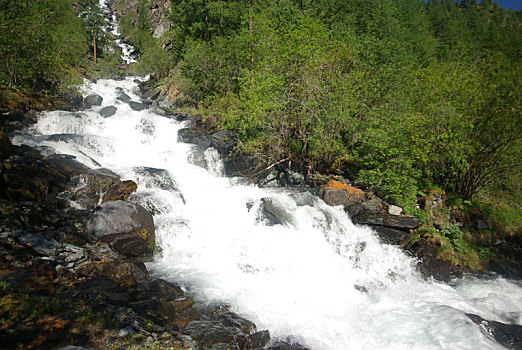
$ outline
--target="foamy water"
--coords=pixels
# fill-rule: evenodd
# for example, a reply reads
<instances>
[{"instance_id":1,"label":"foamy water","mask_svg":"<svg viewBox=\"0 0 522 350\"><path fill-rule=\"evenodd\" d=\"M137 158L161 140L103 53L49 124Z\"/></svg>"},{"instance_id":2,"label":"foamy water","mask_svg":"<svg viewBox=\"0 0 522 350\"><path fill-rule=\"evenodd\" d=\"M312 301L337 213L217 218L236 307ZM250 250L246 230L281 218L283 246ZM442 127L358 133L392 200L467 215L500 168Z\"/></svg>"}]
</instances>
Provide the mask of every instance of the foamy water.
<instances>
[{"instance_id":1,"label":"foamy water","mask_svg":"<svg viewBox=\"0 0 522 350\"><path fill-rule=\"evenodd\" d=\"M177 142L177 132L184 124L155 113L151 110L133 111L128 104L117 100L118 89L135 101L141 100L136 93L138 76L119 81L103 79L83 85L84 94L97 93L103 97L103 105L77 113L57 111L42 114L37 124L14 137L12 142L40 147L43 151L74 155L77 160L92 168L103 167L137 183L139 188L129 199L144 206L154 214L158 249L155 259L148 267L153 273L176 282L201 301L231 304L234 311L255 322L259 329L269 329L273 338L286 339L290 337L313 350L376 349L504 349L484 334L465 314L474 313L486 319L522 325L522 285L499 277L480 278L470 277L453 281L450 285L423 280L415 269L415 262L396 247L381 244L371 229L353 225L342 209L330 207L306 192L286 189L265 189L243 184L242 180L223 177L223 165L216 151ZM285 224L271 226L262 213L263 199L269 199L284 212ZM105 106L117 106L117 113L107 119L98 113ZM130 64L132 47L118 43L123 47L123 60ZM59 142L51 136L57 134L69 134ZM118 35L117 24L113 15L113 34ZM108 11L105 0L100 0L101 9Z\"/></svg>"},{"instance_id":2,"label":"foamy water","mask_svg":"<svg viewBox=\"0 0 522 350\"><path fill-rule=\"evenodd\" d=\"M135 180L139 187L131 199L143 205L153 213L157 229L157 242L161 252L149 266L153 273L174 281L203 301L229 303L236 312L254 321L260 329L269 329L273 337L284 339L289 336L312 349L497 349L503 348L484 335L464 313L474 313L491 320L522 324L522 287L517 283L497 277L486 279L471 277L455 281L450 285L424 281L414 268L415 262L396 247L381 244L369 228L354 226L341 208L333 208L307 193L288 189L265 189L241 184L242 180L223 177L221 162L216 152L177 142L177 132L184 124L146 110L136 113L125 103L116 100L118 87L137 102L135 76L121 81L103 80L85 85L85 95L95 92L104 97L102 106L78 113L58 111L43 114L35 126L14 138L14 142L49 147L57 153L71 154L87 166L109 168L125 179ZM286 224L271 226L262 214L262 198L268 198L285 212ZM108 105L117 106L117 114L108 118L100 117L99 110ZM67 138L68 142L48 140L54 134L74 134L79 136Z\"/></svg>"}]
</instances>

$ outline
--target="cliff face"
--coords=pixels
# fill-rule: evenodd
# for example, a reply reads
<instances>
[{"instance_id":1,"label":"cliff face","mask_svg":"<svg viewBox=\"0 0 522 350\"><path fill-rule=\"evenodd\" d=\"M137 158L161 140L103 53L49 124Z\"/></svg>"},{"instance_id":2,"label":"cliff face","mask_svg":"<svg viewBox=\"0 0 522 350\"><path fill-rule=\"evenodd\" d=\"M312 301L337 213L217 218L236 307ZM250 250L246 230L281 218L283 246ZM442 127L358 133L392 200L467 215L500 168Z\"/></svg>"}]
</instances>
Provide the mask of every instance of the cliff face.
<instances>
[{"instance_id":1,"label":"cliff face","mask_svg":"<svg viewBox=\"0 0 522 350\"><path fill-rule=\"evenodd\" d=\"M171 0L145 0L146 4L147 15L150 30L154 37L159 38L169 29L172 24L168 18L171 11ZM138 19L138 15L140 3L140 0L114 0L111 4L111 10L115 12L118 18L120 18L128 14L132 14L130 18L132 24L136 25Z\"/></svg>"}]
</instances>

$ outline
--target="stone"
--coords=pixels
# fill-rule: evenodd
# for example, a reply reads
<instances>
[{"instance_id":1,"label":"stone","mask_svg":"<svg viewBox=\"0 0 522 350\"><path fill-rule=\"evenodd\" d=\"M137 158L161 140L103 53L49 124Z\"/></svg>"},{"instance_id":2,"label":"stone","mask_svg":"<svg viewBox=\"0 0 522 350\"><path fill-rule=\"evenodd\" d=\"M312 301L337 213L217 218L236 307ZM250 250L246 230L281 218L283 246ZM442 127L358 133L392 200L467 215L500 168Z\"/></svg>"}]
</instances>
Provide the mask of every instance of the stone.
<instances>
[{"instance_id":1,"label":"stone","mask_svg":"<svg viewBox=\"0 0 522 350\"><path fill-rule=\"evenodd\" d=\"M148 280L149 276L148 272L143 262L129 261L122 261L118 260L116 261L109 261L100 263L95 272L96 276L108 278L116 282L121 286L129 288L136 285L141 282Z\"/></svg>"},{"instance_id":2,"label":"stone","mask_svg":"<svg viewBox=\"0 0 522 350\"><path fill-rule=\"evenodd\" d=\"M125 338L129 337L136 332L134 330L131 326L128 326L118 331L117 336L121 338Z\"/></svg>"},{"instance_id":3,"label":"stone","mask_svg":"<svg viewBox=\"0 0 522 350\"><path fill-rule=\"evenodd\" d=\"M4 159L9 157L13 152L13 147L11 142L7 134L2 131L0 131L0 159Z\"/></svg>"},{"instance_id":4,"label":"stone","mask_svg":"<svg viewBox=\"0 0 522 350\"><path fill-rule=\"evenodd\" d=\"M263 349L267 346L271 339L270 334L268 330L264 330L264 331L257 332L248 336L247 338L248 340L248 346L249 348L258 349Z\"/></svg>"},{"instance_id":5,"label":"stone","mask_svg":"<svg viewBox=\"0 0 522 350\"><path fill-rule=\"evenodd\" d=\"M131 193L133 193L137 189L137 185L133 180L128 180L119 183L115 183L111 185L111 187L107 190L102 199L102 203L109 201L123 200L127 200Z\"/></svg>"},{"instance_id":6,"label":"stone","mask_svg":"<svg viewBox=\"0 0 522 350\"><path fill-rule=\"evenodd\" d=\"M122 254L130 256L140 256L150 254L153 252L155 245L155 229L152 215L144 208L139 204L122 201L110 201L105 203L89 217L86 223L84 234L87 239L92 243L99 241L109 243L112 248Z\"/></svg>"},{"instance_id":7,"label":"stone","mask_svg":"<svg viewBox=\"0 0 522 350\"><path fill-rule=\"evenodd\" d=\"M83 103L84 108L88 109L94 106L101 106L103 99L100 95L96 94L91 94L84 98Z\"/></svg>"},{"instance_id":8,"label":"stone","mask_svg":"<svg viewBox=\"0 0 522 350\"><path fill-rule=\"evenodd\" d=\"M418 227L419 226L419 222L418 221L415 217L411 216L388 216L384 217L383 225L389 227L403 229L407 230L410 229L414 229Z\"/></svg>"},{"instance_id":9,"label":"stone","mask_svg":"<svg viewBox=\"0 0 522 350\"><path fill-rule=\"evenodd\" d=\"M321 191L322 193L322 199L329 205L333 206L337 206L341 205L347 207L356 204L360 204L365 199L365 195L363 191L350 186L345 186L347 188L338 188L328 187Z\"/></svg>"},{"instance_id":10,"label":"stone","mask_svg":"<svg viewBox=\"0 0 522 350\"><path fill-rule=\"evenodd\" d=\"M218 318L224 325L240 329L243 334L249 335L254 334L257 330L257 329L254 323L232 312L226 312L218 316Z\"/></svg>"},{"instance_id":11,"label":"stone","mask_svg":"<svg viewBox=\"0 0 522 350\"><path fill-rule=\"evenodd\" d=\"M230 343L234 339L234 335L238 332L232 328L224 326L221 322L215 321L190 321L183 329L183 333L189 335L193 339L197 341L204 346L210 346L214 344L223 343Z\"/></svg>"},{"instance_id":12,"label":"stone","mask_svg":"<svg viewBox=\"0 0 522 350\"><path fill-rule=\"evenodd\" d=\"M107 106L103 108L99 111L100 115L106 118L113 116L117 111L117 107L113 106Z\"/></svg>"},{"instance_id":13,"label":"stone","mask_svg":"<svg viewBox=\"0 0 522 350\"><path fill-rule=\"evenodd\" d=\"M147 317L152 314L156 317L155 321L161 326L166 326L170 322L174 321L177 315L176 309L168 302L163 300L159 300L149 299L150 300L139 301L130 303L129 306L138 314L142 316Z\"/></svg>"},{"instance_id":14,"label":"stone","mask_svg":"<svg viewBox=\"0 0 522 350\"><path fill-rule=\"evenodd\" d=\"M236 144L236 134L234 131L226 130L222 130L217 132L216 132L211 135L211 144L220 154L229 155L233 151Z\"/></svg>"},{"instance_id":15,"label":"stone","mask_svg":"<svg viewBox=\"0 0 522 350\"><path fill-rule=\"evenodd\" d=\"M73 178L70 187L72 188L65 192L60 196L72 200L83 208L90 210L94 209L101 201L101 196L114 184L119 183L119 176L108 169L101 168L99 169L92 169Z\"/></svg>"},{"instance_id":16,"label":"stone","mask_svg":"<svg viewBox=\"0 0 522 350\"><path fill-rule=\"evenodd\" d=\"M425 240L421 240L409 246L408 250L418 259L417 266L422 275L429 278L432 277L437 280L444 282L449 282L451 277L451 266L449 262L437 258L438 247L431 245Z\"/></svg>"},{"instance_id":17,"label":"stone","mask_svg":"<svg viewBox=\"0 0 522 350\"><path fill-rule=\"evenodd\" d=\"M515 324L505 324L500 322L487 320L477 315L473 314L465 314L475 323L476 323L484 334L489 337L492 338L505 347L509 349L522 349L522 326Z\"/></svg>"},{"instance_id":18,"label":"stone","mask_svg":"<svg viewBox=\"0 0 522 350\"><path fill-rule=\"evenodd\" d=\"M382 226L373 227L374 230L378 235L382 243L394 245L399 245L411 235L407 232L386 227Z\"/></svg>"},{"instance_id":19,"label":"stone","mask_svg":"<svg viewBox=\"0 0 522 350\"><path fill-rule=\"evenodd\" d=\"M126 102L128 103L132 110L137 111L141 111L147 108L147 105L144 104L139 102L131 101Z\"/></svg>"},{"instance_id":20,"label":"stone","mask_svg":"<svg viewBox=\"0 0 522 350\"><path fill-rule=\"evenodd\" d=\"M399 207L394 205L390 205L388 208L387 213L391 215L397 216L401 214L403 209Z\"/></svg>"},{"instance_id":21,"label":"stone","mask_svg":"<svg viewBox=\"0 0 522 350\"><path fill-rule=\"evenodd\" d=\"M376 215L381 214L383 213L384 207L381 200L377 199L374 198L369 200L362 203L363 208L367 211L366 212L372 215Z\"/></svg>"},{"instance_id":22,"label":"stone","mask_svg":"<svg viewBox=\"0 0 522 350\"><path fill-rule=\"evenodd\" d=\"M118 97L117 95L116 100L121 101L127 103L129 103L131 101L131 97L126 94L122 89L119 89L118 92Z\"/></svg>"},{"instance_id":23,"label":"stone","mask_svg":"<svg viewBox=\"0 0 522 350\"><path fill-rule=\"evenodd\" d=\"M273 199L269 198L261 198L260 213L261 219L268 221L268 226L279 225L293 225L293 219L290 213L288 213L282 204Z\"/></svg>"},{"instance_id":24,"label":"stone","mask_svg":"<svg viewBox=\"0 0 522 350\"><path fill-rule=\"evenodd\" d=\"M52 255L57 255L57 251L60 247L60 244L55 240L51 238L47 238L43 236L37 235L32 234L28 232L23 232L17 237L23 245L24 244L40 254L49 256Z\"/></svg>"},{"instance_id":25,"label":"stone","mask_svg":"<svg viewBox=\"0 0 522 350\"><path fill-rule=\"evenodd\" d=\"M185 143L195 144L202 147L207 148L212 146L212 140L206 135L202 132L191 128L183 128L178 131L178 141Z\"/></svg>"}]
</instances>

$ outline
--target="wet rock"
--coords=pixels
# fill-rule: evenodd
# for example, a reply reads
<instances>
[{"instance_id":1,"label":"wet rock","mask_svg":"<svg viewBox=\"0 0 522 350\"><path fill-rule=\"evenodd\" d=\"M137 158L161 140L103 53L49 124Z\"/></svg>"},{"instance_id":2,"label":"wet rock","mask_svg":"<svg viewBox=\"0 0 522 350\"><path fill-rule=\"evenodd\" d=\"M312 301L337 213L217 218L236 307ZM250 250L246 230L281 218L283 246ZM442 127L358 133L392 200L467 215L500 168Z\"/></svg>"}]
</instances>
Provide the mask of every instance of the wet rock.
<instances>
[{"instance_id":1,"label":"wet rock","mask_svg":"<svg viewBox=\"0 0 522 350\"><path fill-rule=\"evenodd\" d=\"M129 96L121 89L121 88L117 90L118 92L118 97L117 95L116 100L121 101L125 103L129 103L131 101L131 97Z\"/></svg>"},{"instance_id":2,"label":"wet rock","mask_svg":"<svg viewBox=\"0 0 522 350\"><path fill-rule=\"evenodd\" d=\"M109 201L123 200L127 200L131 193L133 193L137 189L137 185L134 181L128 180L122 182L113 184L107 191L103 196L102 203Z\"/></svg>"},{"instance_id":3,"label":"wet rock","mask_svg":"<svg viewBox=\"0 0 522 350\"><path fill-rule=\"evenodd\" d=\"M155 229L152 215L144 208L138 204L121 201L110 201L103 204L102 207L95 211L87 221L84 233L87 239L91 242L101 241L109 243L115 250L122 254L130 256L140 256L150 254L153 252L155 244Z\"/></svg>"},{"instance_id":4,"label":"wet rock","mask_svg":"<svg viewBox=\"0 0 522 350\"><path fill-rule=\"evenodd\" d=\"M140 188L144 187L147 188L154 188L158 187L164 190L178 192L178 186L172 178L167 170L149 167L139 167L133 169L138 175L138 181L140 184Z\"/></svg>"},{"instance_id":5,"label":"wet rock","mask_svg":"<svg viewBox=\"0 0 522 350\"><path fill-rule=\"evenodd\" d=\"M449 262L441 260L437 258L438 248L430 244L426 240L421 240L407 247L407 249L418 259L417 266L422 275L426 277L432 277L437 280L444 282L449 282L451 275L451 266Z\"/></svg>"},{"instance_id":6,"label":"wet rock","mask_svg":"<svg viewBox=\"0 0 522 350\"><path fill-rule=\"evenodd\" d=\"M198 145L202 147L207 148L212 146L212 140L203 132L195 129L189 128L183 128L178 131L178 141L180 142L194 144Z\"/></svg>"},{"instance_id":7,"label":"wet rock","mask_svg":"<svg viewBox=\"0 0 522 350\"><path fill-rule=\"evenodd\" d=\"M494 339L499 343L509 349L522 349L522 326L514 324L506 324L495 321L486 320L479 316L474 314L466 314L472 321L478 325L481 330L485 335Z\"/></svg>"},{"instance_id":8,"label":"wet rock","mask_svg":"<svg viewBox=\"0 0 522 350\"><path fill-rule=\"evenodd\" d=\"M109 261L107 262L100 263L95 273L96 276L108 278L116 282L121 286L126 287L131 287L141 282L143 282L149 279L149 274L143 262L129 261Z\"/></svg>"},{"instance_id":9,"label":"wet rock","mask_svg":"<svg viewBox=\"0 0 522 350\"><path fill-rule=\"evenodd\" d=\"M131 101L126 102L128 103L132 110L137 111L141 111L147 108L147 105L139 102Z\"/></svg>"},{"instance_id":10,"label":"wet rock","mask_svg":"<svg viewBox=\"0 0 522 350\"><path fill-rule=\"evenodd\" d=\"M125 293L112 293L114 294L110 294L107 298L107 301L112 304L117 305L127 305L131 300L129 294Z\"/></svg>"},{"instance_id":11,"label":"wet rock","mask_svg":"<svg viewBox=\"0 0 522 350\"><path fill-rule=\"evenodd\" d=\"M103 108L99 111L100 115L106 118L113 116L117 111L117 107L113 106L107 106Z\"/></svg>"},{"instance_id":12,"label":"wet rock","mask_svg":"<svg viewBox=\"0 0 522 350\"><path fill-rule=\"evenodd\" d=\"M13 147L11 142L7 134L2 131L0 131L0 159L4 159L10 156L13 152Z\"/></svg>"},{"instance_id":13,"label":"wet rock","mask_svg":"<svg viewBox=\"0 0 522 350\"><path fill-rule=\"evenodd\" d=\"M284 342L279 341L268 347L268 350L306 350L308 349L298 344L295 344Z\"/></svg>"},{"instance_id":14,"label":"wet rock","mask_svg":"<svg viewBox=\"0 0 522 350\"><path fill-rule=\"evenodd\" d=\"M99 169L90 170L73 178L70 185L71 189L60 195L64 198L73 200L83 208L91 210L95 208L101 201L101 196L114 184L119 183L119 176L108 169L101 168Z\"/></svg>"},{"instance_id":15,"label":"wet rock","mask_svg":"<svg viewBox=\"0 0 522 350\"><path fill-rule=\"evenodd\" d=\"M224 326L221 322L215 321L191 321L184 327L183 332L184 334L188 334L191 338L197 341L204 346L209 346L220 343L230 343L234 339L234 335L237 334L238 330L233 328Z\"/></svg>"},{"instance_id":16,"label":"wet rock","mask_svg":"<svg viewBox=\"0 0 522 350\"><path fill-rule=\"evenodd\" d=\"M234 131L226 130L222 130L217 132L216 132L211 135L211 145L216 148L219 153L225 155L229 155L234 149L236 142L236 134Z\"/></svg>"},{"instance_id":17,"label":"wet rock","mask_svg":"<svg viewBox=\"0 0 522 350\"><path fill-rule=\"evenodd\" d=\"M378 226L373 227L374 231L378 234L379 238L383 243L395 245L399 245L411 235L409 233L401 230L392 229L387 227Z\"/></svg>"},{"instance_id":18,"label":"wet rock","mask_svg":"<svg viewBox=\"0 0 522 350\"><path fill-rule=\"evenodd\" d=\"M226 312L220 315L219 315L218 319L225 325L231 327L240 329L242 333L249 335L253 334L257 331L256 327L254 323L232 312Z\"/></svg>"},{"instance_id":19,"label":"wet rock","mask_svg":"<svg viewBox=\"0 0 522 350\"><path fill-rule=\"evenodd\" d=\"M83 103L84 108L88 109L94 106L101 106L103 99L100 95L96 94L91 94L84 98Z\"/></svg>"},{"instance_id":20,"label":"wet rock","mask_svg":"<svg viewBox=\"0 0 522 350\"><path fill-rule=\"evenodd\" d=\"M46 161L47 167L51 168L66 176L71 178L80 174L88 171L89 169L88 167L77 161L76 161L74 156L57 154L49 156L45 159Z\"/></svg>"},{"instance_id":21,"label":"wet rock","mask_svg":"<svg viewBox=\"0 0 522 350\"><path fill-rule=\"evenodd\" d=\"M265 330L263 331L257 332L248 336L247 338L248 340L248 348L259 349L263 349L267 346L271 339L269 331Z\"/></svg>"},{"instance_id":22,"label":"wet rock","mask_svg":"<svg viewBox=\"0 0 522 350\"><path fill-rule=\"evenodd\" d=\"M261 201L260 210L261 218L267 220L270 226L277 225L293 225L293 220L291 214L286 211L283 205L276 201L270 198L262 198Z\"/></svg>"}]
</instances>

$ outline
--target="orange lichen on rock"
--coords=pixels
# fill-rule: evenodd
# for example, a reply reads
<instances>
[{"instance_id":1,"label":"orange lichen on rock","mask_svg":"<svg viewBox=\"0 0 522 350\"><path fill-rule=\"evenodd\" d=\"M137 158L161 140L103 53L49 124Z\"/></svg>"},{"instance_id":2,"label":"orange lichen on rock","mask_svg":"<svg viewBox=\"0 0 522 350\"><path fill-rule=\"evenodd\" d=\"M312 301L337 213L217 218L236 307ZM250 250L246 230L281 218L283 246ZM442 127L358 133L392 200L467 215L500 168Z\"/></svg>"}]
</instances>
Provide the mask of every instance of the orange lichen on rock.
<instances>
[{"instance_id":1,"label":"orange lichen on rock","mask_svg":"<svg viewBox=\"0 0 522 350\"><path fill-rule=\"evenodd\" d=\"M329 180L325 187L337 189L345 189L345 190L351 187L336 180Z\"/></svg>"},{"instance_id":2,"label":"orange lichen on rock","mask_svg":"<svg viewBox=\"0 0 522 350\"><path fill-rule=\"evenodd\" d=\"M352 186L350 186L335 180L330 180L326 185L326 187L335 189L339 189L346 190L350 197L355 198L362 198L364 195L364 191L361 190Z\"/></svg>"}]
</instances>

